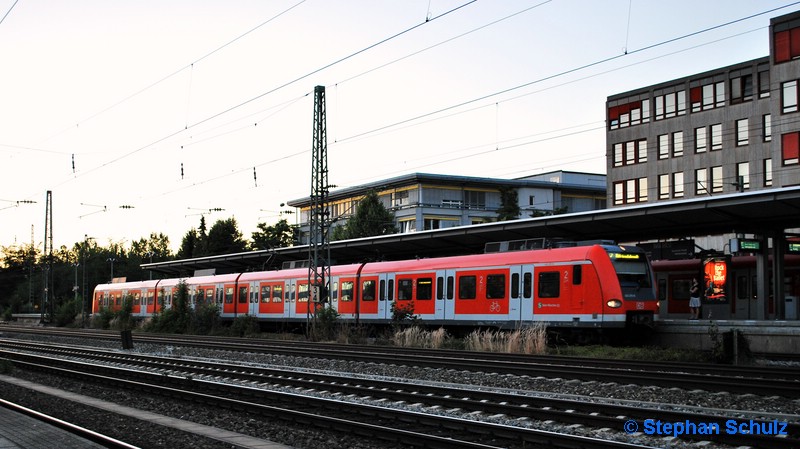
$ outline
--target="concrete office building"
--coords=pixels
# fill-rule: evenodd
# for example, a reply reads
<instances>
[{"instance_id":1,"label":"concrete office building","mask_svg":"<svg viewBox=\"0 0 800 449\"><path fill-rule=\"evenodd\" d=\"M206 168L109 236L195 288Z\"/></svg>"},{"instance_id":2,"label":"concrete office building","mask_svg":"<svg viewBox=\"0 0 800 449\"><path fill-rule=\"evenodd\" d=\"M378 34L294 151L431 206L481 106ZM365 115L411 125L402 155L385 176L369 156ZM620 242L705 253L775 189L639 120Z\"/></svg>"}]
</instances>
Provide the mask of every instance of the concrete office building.
<instances>
[{"instance_id":1,"label":"concrete office building","mask_svg":"<svg viewBox=\"0 0 800 449\"><path fill-rule=\"evenodd\" d=\"M772 18L770 26L770 55L760 58L611 96L607 99L607 144L608 206L612 207L763 189L800 185L800 112L798 108L798 81L800 77L800 12Z\"/></svg>"}]
</instances>

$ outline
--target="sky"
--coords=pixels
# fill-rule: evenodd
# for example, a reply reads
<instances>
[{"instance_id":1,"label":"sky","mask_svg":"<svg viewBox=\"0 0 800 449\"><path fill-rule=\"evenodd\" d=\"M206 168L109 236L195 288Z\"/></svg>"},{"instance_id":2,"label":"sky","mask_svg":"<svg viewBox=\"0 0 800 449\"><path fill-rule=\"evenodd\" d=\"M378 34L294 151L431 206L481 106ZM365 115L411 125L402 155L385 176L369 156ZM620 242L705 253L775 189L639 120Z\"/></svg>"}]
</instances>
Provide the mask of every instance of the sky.
<instances>
[{"instance_id":1,"label":"sky","mask_svg":"<svg viewBox=\"0 0 800 449\"><path fill-rule=\"evenodd\" d=\"M281 204L310 196L315 85L325 86L329 183L342 188L415 172L512 179L557 170L605 173L605 103L607 96L768 55L769 18L799 10L800 4L789 1L523 0L216 0L0 0L0 247L43 242L47 191L52 191L53 244L70 248L89 235L101 245L116 243L126 246L155 232L167 235L174 250L204 214L209 227L218 220L234 217L246 239L260 222L296 221Z\"/></svg>"}]
</instances>

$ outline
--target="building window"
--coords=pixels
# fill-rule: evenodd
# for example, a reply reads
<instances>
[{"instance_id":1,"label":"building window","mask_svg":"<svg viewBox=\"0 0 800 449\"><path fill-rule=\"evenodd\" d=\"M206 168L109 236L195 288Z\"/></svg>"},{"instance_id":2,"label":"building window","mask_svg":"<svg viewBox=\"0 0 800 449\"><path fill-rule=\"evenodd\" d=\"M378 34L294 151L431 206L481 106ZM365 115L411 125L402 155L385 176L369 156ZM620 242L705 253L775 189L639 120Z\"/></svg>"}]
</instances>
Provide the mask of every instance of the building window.
<instances>
[{"instance_id":1,"label":"building window","mask_svg":"<svg viewBox=\"0 0 800 449\"><path fill-rule=\"evenodd\" d=\"M659 199L670 199L670 174L663 174L659 176Z\"/></svg>"},{"instance_id":2,"label":"building window","mask_svg":"<svg viewBox=\"0 0 800 449\"><path fill-rule=\"evenodd\" d=\"M771 159L764 159L764 186L767 187L772 186L773 182L772 161Z\"/></svg>"},{"instance_id":3,"label":"building window","mask_svg":"<svg viewBox=\"0 0 800 449\"><path fill-rule=\"evenodd\" d=\"M695 193L697 196L706 195L709 193L708 188L708 169L704 168L700 169L695 169L695 181L696 179Z\"/></svg>"},{"instance_id":4,"label":"building window","mask_svg":"<svg viewBox=\"0 0 800 449\"><path fill-rule=\"evenodd\" d=\"M800 57L800 20L795 20L775 25L773 38L775 63L782 63Z\"/></svg>"},{"instance_id":5,"label":"building window","mask_svg":"<svg viewBox=\"0 0 800 449\"><path fill-rule=\"evenodd\" d=\"M406 190L404 191L394 192L394 206L404 206L409 204L409 192L410 191Z\"/></svg>"},{"instance_id":6,"label":"building window","mask_svg":"<svg viewBox=\"0 0 800 449\"><path fill-rule=\"evenodd\" d=\"M772 134L771 131L771 114L765 114L762 118L763 142L767 142L771 141Z\"/></svg>"},{"instance_id":7,"label":"building window","mask_svg":"<svg viewBox=\"0 0 800 449\"><path fill-rule=\"evenodd\" d=\"M467 208L474 209L485 209L486 199L486 193L481 191L465 191L466 204Z\"/></svg>"},{"instance_id":8,"label":"building window","mask_svg":"<svg viewBox=\"0 0 800 449\"><path fill-rule=\"evenodd\" d=\"M399 221L398 224L400 229L400 233L409 233L416 232L416 219L413 219L409 220Z\"/></svg>"},{"instance_id":9,"label":"building window","mask_svg":"<svg viewBox=\"0 0 800 449\"><path fill-rule=\"evenodd\" d=\"M744 162L737 164L737 178L736 180L737 190L742 191L750 188L749 162Z\"/></svg>"},{"instance_id":10,"label":"building window","mask_svg":"<svg viewBox=\"0 0 800 449\"><path fill-rule=\"evenodd\" d=\"M616 182L614 184L614 191L613 204L617 205L638 203L647 201L648 194L647 191L648 189L647 178L639 178Z\"/></svg>"},{"instance_id":11,"label":"building window","mask_svg":"<svg viewBox=\"0 0 800 449\"><path fill-rule=\"evenodd\" d=\"M721 166L716 166L711 168L711 191L714 193L719 193L723 192L724 187L723 170Z\"/></svg>"},{"instance_id":12,"label":"building window","mask_svg":"<svg viewBox=\"0 0 800 449\"><path fill-rule=\"evenodd\" d=\"M764 70L760 70L758 74L759 80L759 98L765 98L770 96L770 73L768 69Z\"/></svg>"},{"instance_id":13,"label":"building window","mask_svg":"<svg viewBox=\"0 0 800 449\"><path fill-rule=\"evenodd\" d=\"M657 136L658 144L658 159L668 159L670 151L669 144L669 135L667 134Z\"/></svg>"},{"instance_id":14,"label":"building window","mask_svg":"<svg viewBox=\"0 0 800 449\"><path fill-rule=\"evenodd\" d=\"M679 131L672 134L672 151L673 157L678 157L683 156L683 131Z\"/></svg>"},{"instance_id":15,"label":"building window","mask_svg":"<svg viewBox=\"0 0 800 449\"><path fill-rule=\"evenodd\" d=\"M731 103L740 103L740 102L752 100L753 96L753 75L745 75L743 76L731 79Z\"/></svg>"},{"instance_id":16,"label":"building window","mask_svg":"<svg viewBox=\"0 0 800 449\"><path fill-rule=\"evenodd\" d=\"M677 92L667 94L654 97L655 120L660 120L686 114L686 98L685 91L682 90Z\"/></svg>"},{"instance_id":17,"label":"building window","mask_svg":"<svg viewBox=\"0 0 800 449\"><path fill-rule=\"evenodd\" d=\"M608 110L608 117L609 129L616 129L648 122L650 121L649 100L637 101L625 104L610 107Z\"/></svg>"},{"instance_id":18,"label":"building window","mask_svg":"<svg viewBox=\"0 0 800 449\"><path fill-rule=\"evenodd\" d=\"M711 140L710 144L711 150L722 150L722 124L715 124L710 126L710 134Z\"/></svg>"},{"instance_id":19,"label":"building window","mask_svg":"<svg viewBox=\"0 0 800 449\"><path fill-rule=\"evenodd\" d=\"M691 88L690 91L690 97L692 108L692 112L696 112L724 106L725 102L725 82L717 82Z\"/></svg>"},{"instance_id":20,"label":"building window","mask_svg":"<svg viewBox=\"0 0 800 449\"><path fill-rule=\"evenodd\" d=\"M782 161L783 165L794 165L800 163L800 132L793 132L782 135L781 149L782 153Z\"/></svg>"},{"instance_id":21,"label":"building window","mask_svg":"<svg viewBox=\"0 0 800 449\"><path fill-rule=\"evenodd\" d=\"M673 186L674 192L673 196L676 198L680 198L684 197L684 172L677 172L673 174Z\"/></svg>"},{"instance_id":22,"label":"building window","mask_svg":"<svg viewBox=\"0 0 800 449\"><path fill-rule=\"evenodd\" d=\"M749 144L749 122L747 118L735 121L736 131L736 146L741 146Z\"/></svg>"},{"instance_id":23,"label":"building window","mask_svg":"<svg viewBox=\"0 0 800 449\"><path fill-rule=\"evenodd\" d=\"M613 148L614 162L615 167L626 165L631 165L639 163L643 163L647 161L647 142L645 138L640 140L614 144Z\"/></svg>"},{"instance_id":24,"label":"building window","mask_svg":"<svg viewBox=\"0 0 800 449\"><path fill-rule=\"evenodd\" d=\"M707 151L707 132L705 126L700 128L695 128L694 132L695 136L695 153L701 153Z\"/></svg>"},{"instance_id":25,"label":"building window","mask_svg":"<svg viewBox=\"0 0 800 449\"><path fill-rule=\"evenodd\" d=\"M782 113L798 112L798 84L796 79L792 81L782 83Z\"/></svg>"}]
</instances>

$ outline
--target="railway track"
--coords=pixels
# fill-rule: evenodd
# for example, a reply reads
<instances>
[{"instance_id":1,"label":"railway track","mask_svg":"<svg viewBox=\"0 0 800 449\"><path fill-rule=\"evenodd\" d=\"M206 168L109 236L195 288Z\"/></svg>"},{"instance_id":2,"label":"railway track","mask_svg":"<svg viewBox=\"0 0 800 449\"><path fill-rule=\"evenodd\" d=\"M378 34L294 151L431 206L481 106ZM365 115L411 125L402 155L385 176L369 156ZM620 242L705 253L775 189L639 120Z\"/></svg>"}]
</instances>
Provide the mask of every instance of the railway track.
<instances>
[{"instance_id":1,"label":"railway track","mask_svg":"<svg viewBox=\"0 0 800 449\"><path fill-rule=\"evenodd\" d=\"M349 361L393 364L444 369L568 379L678 388L684 388L689 384L693 388L714 392L725 392L766 396L800 397L800 369L795 367L734 366L671 362L649 362L618 360L603 360L572 357L520 355L458 351L433 350L357 345L319 344L279 340L221 339L212 337L161 335L137 333L134 339L139 343L147 343L295 356L321 357ZM48 330L58 335L119 340L119 333ZM27 328L13 328L13 332L48 332L44 330Z\"/></svg>"},{"instance_id":2,"label":"railway track","mask_svg":"<svg viewBox=\"0 0 800 449\"><path fill-rule=\"evenodd\" d=\"M246 415L283 419L308 425L374 437L408 446L451 448L519 448L537 446L564 448L649 448L647 446L603 439L545 431L499 423L480 421L399 408L323 398L305 394L272 391L221 382L213 382L195 378L138 371L122 367L101 366L89 363L55 359L47 355L43 356L2 351L2 357L10 359L20 367L102 384L114 388L130 389L167 398L190 401L237 411Z\"/></svg>"},{"instance_id":3,"label":"railway track","mask_svg":"<svg viewBox=\"0 0 800 449\"><path fill-rule=\"evenodd\" d=\"M294 370L170 358L36 343L5 340L0 342L0 356L27 363L31 352L73 360L50 361L64 369L75 370L74 364L93 366L94 375L124 377L131 381L141 381L139 371L149 370L148 375L161 376L170 387L202 393L213 391L217 394L246 400L257 398L259 403L277 404L286 401L275 390L321 394L326 398L339 397L346 401L373 404L415 404L412 408L420 413L458 410L473 416L502 417L502 421L555 421L566 424L621 430L629 420L643 422L654 417L666 422L715 423L724 429L728 424L769 426L769 420L724 416L710 412L665 409L662 403L659 408L596 401L588 402L585 398L567 399L525 395L520 393L491 390L483 391L448 385L425 385L371 378L356 378L340 374L301 372ZM800 447L800 424L787 424L787 439L764 435L722 433L709 436L686 436L691 439L708 440L739 446L782 448ZM265 386L271 391L250 391ZM246 393L236 390L244 386ZM291 404L299 400L294 397ZM318 407L309 403L310 408Z\"/></svg>"}]
</instances>

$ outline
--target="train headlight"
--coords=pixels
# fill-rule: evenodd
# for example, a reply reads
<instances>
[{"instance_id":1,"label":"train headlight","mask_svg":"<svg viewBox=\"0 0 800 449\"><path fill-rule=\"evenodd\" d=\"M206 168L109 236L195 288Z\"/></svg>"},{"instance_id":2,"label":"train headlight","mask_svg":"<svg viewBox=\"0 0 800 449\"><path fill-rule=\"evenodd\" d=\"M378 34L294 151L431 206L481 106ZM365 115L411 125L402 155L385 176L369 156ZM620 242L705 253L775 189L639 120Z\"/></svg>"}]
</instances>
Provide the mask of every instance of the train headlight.
<instances>
[{"instance_id":1,"label":"train headlight","mask_svg":"<svg viewBox=\"0 0 800 449\"><path fill-rule=\"evenodd\" d=\"M607 306L611 308L620 308L622 305L622 301L621 301L617 299L612 299L607 301Z\"/></svg>"}]
</instances>

